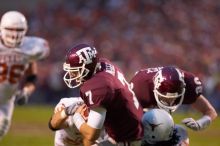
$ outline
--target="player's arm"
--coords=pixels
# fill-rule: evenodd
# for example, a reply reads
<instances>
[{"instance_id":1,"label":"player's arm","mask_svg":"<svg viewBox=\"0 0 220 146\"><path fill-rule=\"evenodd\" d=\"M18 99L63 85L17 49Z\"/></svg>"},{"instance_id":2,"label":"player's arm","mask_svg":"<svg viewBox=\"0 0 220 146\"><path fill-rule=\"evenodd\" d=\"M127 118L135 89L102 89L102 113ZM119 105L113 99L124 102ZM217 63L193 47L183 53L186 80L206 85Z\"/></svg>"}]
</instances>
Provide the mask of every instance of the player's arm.
<instances>
[{"instance_id":1,"label":"player's arm","mask_svg":"<svg viewBox=\"0 0 220 146\"><path fill-rule=\"evenodd\" d=\"M101 130L103 126L106 115L106 109L102 107L98 107L90 109L89 116L88 114L88 119L86 122L84 119L81 115L80 113L81 113L84 107L82 106L80 107L79 107L73 117L73 120L76 126L79 130L82 135L83 135L84 139L84 146L89 146L95 143L95 140L97 140L100 134Z\"/></svg>"},{"instance_id":2,"label":"player's arm","mask_svg":"<svg viewBox=\"0 0 220 146\"><path fill-rule=\"evenodd\" d=\"M54 113L50 119L48 124L50 129L54 131L57 130L62 129L68 127L67 122L66 124L66 120L68 117L65 113L65 112L64 108L61 108L61 109L55 112Z\"/></svg>"},{"instance_id":3,"label":"player's arm","mask_svg":"<svg viewBox=\"0 0 220 146\"><path fill-rule=\"evenodd\" d=\"M192 105L192 107L200 112L205 116L206 115L210 117L212 119L210 120L214 120L217 116L217 113L214 108L206 98L202 95L200 95L197 99Z\"/></svg>"},{"instance_id":4,"label":"player's arm","mask_svg":"<svg viewBox=\"0 0 220 146\"><path fill-rule=\"evenodd\" d=\"M52 116L49 121L49 128L54 131L57 130L73 126L74 124L71 119L75 112L78 107L83 104L82 100L76 97L72 97L70 98L62 98L59 103L58 103L54 109L54 112ZM84 110L87 110L88 112L87 108ZM72 106L67 106L70 105Z\"/></svg>"},{"instance_id":5,"label":"player's arm","mask_svg":"<svg viewBox=\"0 0 220 146\"><path fill-rule=\"evenodd\" d=\"M34 92L36 87L37 73L37 64L36 62L32 62L26 72L26 76L25 83L23 87L23 90L27 90L25 91L30 95Z\"/></svg>"},{"instance_id":6,"label":"player's arm","mask_svg":"<svg viewBox=\"0 0 220 146\"><path fill-rule=\"evenodd\" d=\"M29 96L34 92L36 87L37 73L37 66L36 62L31 62L29 66L25 73L25 77L24 82L22 86L21 90L20 90L15 93L16 101L17 104L20 105L26 104L28 101Z\"/></svg>"},{"instance_id":7,"label":"player's arm","mask_svg":"<svg viewBox=\"0 0 220 146\"><path fill-rule=\"evenodd\" d=\"M198 131L196 130L200 130L204 129L209 126L212 121L217 117L217 113L214 108L206 98L202 95L200 95L196 100L195 102L191 104L192 107L203 114L203 116L199 119L195 121L193 118L187 118L182 121L186 126L192 129Z\"/></svg>"}]
</instances>

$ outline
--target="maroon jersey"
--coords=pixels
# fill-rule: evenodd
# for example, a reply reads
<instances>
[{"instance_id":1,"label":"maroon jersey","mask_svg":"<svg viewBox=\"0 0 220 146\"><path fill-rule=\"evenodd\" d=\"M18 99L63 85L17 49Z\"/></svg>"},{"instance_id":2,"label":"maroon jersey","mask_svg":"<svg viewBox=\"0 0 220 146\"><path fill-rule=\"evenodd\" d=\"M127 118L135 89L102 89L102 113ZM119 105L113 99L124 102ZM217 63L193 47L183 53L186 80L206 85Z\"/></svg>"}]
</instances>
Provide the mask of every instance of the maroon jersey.
<instances>
[{"instance_id":1,"label":"maroon jersey","mask_svg":"<svg viewBox=\"0 0 220 146\"><path fill-rule=\"evenodd\" d=\"M153 78L159 69L161 69L161 67L157 67L159 68L150 68L138 71L135 75L131 80L131 84L133 84L133 91L135 92L136 96L138 99L143 108L149 108L157 106L157 103L154 97L153 88L154 90ZM197 77L191 73L181 70L183 72L184 76L184 80L186 84L185 91L184 99L183 100L183 104L192 104L202 93L202 84L198 77Z\"/></svg>"},{"instance_id":2,"label":"maroon jersey","mask_svg":"<svg viewBox=\"0 0 220 146\"><path fill-rule=\"evenodd\" d=\"M137 140L141 139L143 135L143 131L141 123L141 119L143 114L143 110L140 105L134 93L131 89L129 84L125 79L122 73L115 65L111 64L108 60L102 59L100 66L100 70L90 79L85 82L80 88L80 93L82 98L89 108L96 107L103 107L107 109L106 118L104 124L106 130L110 137L114 138L118 142Z\"/></svg>"}]
</instances>

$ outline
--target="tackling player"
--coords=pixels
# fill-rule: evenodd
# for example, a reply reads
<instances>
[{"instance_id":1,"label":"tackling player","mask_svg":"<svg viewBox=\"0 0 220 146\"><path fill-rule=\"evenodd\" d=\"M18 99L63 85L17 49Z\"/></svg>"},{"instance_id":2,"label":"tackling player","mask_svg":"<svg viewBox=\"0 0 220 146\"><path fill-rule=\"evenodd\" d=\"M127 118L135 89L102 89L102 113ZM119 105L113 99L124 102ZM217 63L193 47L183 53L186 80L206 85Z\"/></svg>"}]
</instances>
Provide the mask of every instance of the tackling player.
<instances>
[{"instance_id":1,"label":"tackling player","mask_svg":"<svg viewBox=\"0 0 220 146\"><path fill-rule=\"evenodd\" d=\"M83 100L79 97L74 97L70 98L62 98L58 104L56 106L54 110L54 113L49 122L49 126L51 130L56 131L55 134L54 145L57 146L83 146L83 140L82 136L79 131L74 124L71 116L69 116L64 119L62 117L58 117L56 116L60 114L56 114L58 113L65 112L64 109L72 104L83 104ZM58 118L62 118L63 121L62 124L60 124L59 128L55 129L52 128L50 123L59 120ZM86 118L86 117L87 116L83 117Z\"/></svg>"},{"instance_id":2,"label":"tackling player","mask_svg":"<svg viewBox=\"0 0 220 146\"><path fill-rule=\"evenodd\" d=\"M81 134L73 122L73 116L77 108L82 108L82 112L80 112L80 113L85 121L87 121L88 117L89 110L80 97L71 97L69 98L62 98L58 104L56 106L54 110L54 113L51 118L49 122L49 128L54 131L55 131L54 146L83 146L83 138ZM111 145L108 135L106 134L104 130L103 129L100 136L96 142L98 145L103 146L107 146ZM56 129L53 128L52 125L56 125L57 122L59 124ZM58 121L62 120L62 122ZM69 116L64 116L67 115Z\"/></svg>"},{"instance_id":3,"label":"tackling player","mask_svg":"<svg viewBox=\"0 0 220 146\"><path fill-rule=\"evenodd\" d=\"M14 102L20 105L27 103L28 98L33 92L35 89L35 83L37 76L37 70L36 61L44 58L48 55L49 51L49 47L47 41L41 38L25 36L28 29L27 22L25 16L21 13L17 11L8 11L2 16L0 24L0 86L0 139L6 134L10 126L13 112L14 108Z\"/></svg>"},{"instance_id":4,"label":"tackling player","mask_svg":"<svg viewBox=\"0 0 220 146\"><path fill-rule=\"evenodd\" d=\"M170 113L174 112L180 105L185 104L191 105L195 109L203 114L203 115L200 119L196 120L192 118L185 118L182 122L189 128L196 131L204 129L218 116L214 108L204 96L202 90L202 84L199 78L193 74L189 72L184 71L176 67L168 66L169 67L164 67L150 68L138 71L132 79L131 82L131 86L133 86L133 90L135 93L139 101L143 108L149 108L158 107L167 111Z\"/></svg>"},{"instance_id":5,"label":"tackling player","mask_svg":"<svg viewBox=\"0 0 220 146\"><path fill-rule=\"evenodd\" d=\"M87 122L80 113L84 108L78 108L72 118L77 128L83 136L84 140L83 141L85 146L89 146L95 143L96 140L100 135L103 126L110 137L119 145L140 145L140 141L143 135L143 129L142 125L141 120L143 114L143 110L139 104L134 94L119 68L114 65L106 59L98 57L98 53L94 47L84 44L79 44L69 50L66 56L66 61L64 64L63 68L66 73L64 76L64 80L69 88L73 88L80 87L80 93L81 97L90 110ZM59 126L58 122L51 123L51 126L56 129Z\"/></svg>"}]
</instances>

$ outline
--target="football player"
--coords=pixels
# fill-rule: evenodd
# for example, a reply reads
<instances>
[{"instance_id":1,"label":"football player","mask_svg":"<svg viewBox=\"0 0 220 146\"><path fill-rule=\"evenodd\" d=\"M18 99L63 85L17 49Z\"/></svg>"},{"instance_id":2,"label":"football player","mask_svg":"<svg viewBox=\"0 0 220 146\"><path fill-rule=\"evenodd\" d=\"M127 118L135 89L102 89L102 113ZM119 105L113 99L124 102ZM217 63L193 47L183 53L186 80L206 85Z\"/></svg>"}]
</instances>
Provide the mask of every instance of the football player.
<instances>
[{"instance_id":1,"label":"football player","mask_svg":"<svg viewBox=\"0 0 220 146\"><path fill-rule=\"evenodd\" d=\"M144 139L143 137L141 146L189 146L189 140L187 131L181 126L179 125L175 125L173 119L169 113L162 109L152 109L144 113L142 120L144 127Z\"/></svg>"},{"instance_id":2,"label":"football player","mask_svg":"<svg viewBox=\"0 0 220 146\"><path fill-rule=\"evenodd\" d=\"M131 85L139 101L143 108L149 108L158 107L167 111L170 113L174 112L180 105L185 104L190 105L196 110L202 113L204 115L200 119L196 120L192 118L186 118L182 121L185 125L191 129L196 131L204 129L218 116L214 108L204 96L202 90L202 83L198 77L191 73L172 66L166 66L168 67L149 68L138 71L135 75L131 80Z\"/></svg>"},{"instance_id":3,"label":"football player","mask_svg":"<svg viewBox=\"0 0 220 146\"><path fill-rule=\"evenodd\" d=\"M10 126L12 116L15 102L20 105L22 105L26 103L29 97L35 89L35 83L37 76L37 66L36 61L44 58L49 54L49 49L47 41L41 38L35 37L31 37L25 36L28 29L27 21L24 15L17 11L8 11L2 16L0 24L0 70L0 139L6 134Z\"/></svg>"},{"instance_id":4,"label":"football player","mask_svg":"<svg viewBox=\"0 0 220 146\"><path fill-rule=\"evenodd\" d=\"M79 87L81 97L90 110L88 116L88 120L85 120L80 113L83 109L83 107L78 108L73 116L73 122L77 128L83 136L83 141L85 146L89 146L95 143L96 139L100 136L101 129L104 127L109 136L113 139L113 141L119 145L140 145L140 141L143 135L143 129L141 121L143 114L143 110L135 96L128 83L125 79L123 74L118 68L105 58L99 58L96 48L93 47L86 44L79 44L69 50L66 56L66 60L63 66L64 71L66 72L63 78L65 82L69 88L74 88ZM59 127L58 122L51 123L51 127L55 128ZM63 117L66 118L67 114L63 114Z\"/></svg>"},{"instance_id":5,"label":"football player","mask_svg":"<svg viewBox=\"0 0 220 146\"><path fill-rule=\"evenodd\" d=\"M52 128L50 123L54 121L58 120L59 117L56 117L57 113L64 111L64 109L72 104L83 104L83 100L79 97L74 97L70 98L62 98L58 104L56 106L54 110L54 114L51 119L49 123L49 128L50 126L51 130L57 131L55 133L54 145L57 146L83 146L83 139L79 131L74 124L71 116L66 117L65 120L63 120L62 124L60 124L59 128L55 129ZM87 116L83 117L86 118L86 117ZM77 106L76 107L77 109Z\"/></svg>"},{"instance_id":6,"label":"football player","mask_svg":"<svg viewBox=\"0 0 220 146\"><path fill-rule=\"evenodd\" d=\"M49 122L49 128L55 132L54 146L83 146L83 138L81 134L73 122L73 114L75 113L76 109L82 106L83 110L80 113L86 122L88 118L89 109L88 108L84 103L81 97L70 97L68 98L62 98L58 104L56 106L54 110L54 113ZM100 135L100 136L96 142L99 146L108 146L112 145L110 141L109 140L109 136L105 133L104 129ZM56 125L55 121L56 122L60 120L62 120L61 125L60 123L58 127L57 125L57 129L52 129L54 128L50 125ZM66 117L64 121L63 117L64 116ZM61 113L64 112L66 113ZM64 115L69 115L67 116Z\"/></svg>"}]
</instances>

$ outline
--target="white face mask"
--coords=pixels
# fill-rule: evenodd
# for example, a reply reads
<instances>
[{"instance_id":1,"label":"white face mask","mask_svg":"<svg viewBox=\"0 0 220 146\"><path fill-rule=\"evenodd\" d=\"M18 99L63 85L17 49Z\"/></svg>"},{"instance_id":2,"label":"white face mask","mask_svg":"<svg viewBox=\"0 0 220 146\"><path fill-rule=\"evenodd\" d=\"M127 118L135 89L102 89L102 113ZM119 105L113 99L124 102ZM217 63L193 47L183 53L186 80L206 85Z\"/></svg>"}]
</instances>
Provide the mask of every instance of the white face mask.
<instances>
[{"instance_id":1,"label":"white face mask","mask_svg":"<svg viewBox=\"0 0 220 146\"><path fill-rule=\"evenodd\" d=\"M26 30L20 31L9 29L8 29L5 28L1 30L1 34L2 40L5 46L13 48L19 46L21 43L26 33Z\"/></svg>"},{"instance_id":2,"label":"white face mask","mask_svg":"<svg viewBox=\"0 0 220 146\"><path fill-rule=\"evenodd\" d=\"M63 78L64 81L69 88L74 88L78 87L83 83L84 79L85 76L86 78L87 74L88 76L89 70L85 68L85 64L84 64L80 67L70 67L70 65L65 63L64 62L63 68L64 72L65 70L66 72Z\"/></svg>"},{"instance_id":3,"label":"white face mask","mask_svg":"<svg viewBox=\"0 0 220 146\"><path fill-rule=\"evenodd\" d=\"M178 94L174 96L174 94L171 95L173 95L172 97L169 93L168 95L164 95L160 93L156 90L154 90L154 94L158 107L167 111L170 113L175 111L182 103L184 98L185 90L185 89L184 87L182 93L178 95Z\"/></svg>"}]
</instances>

